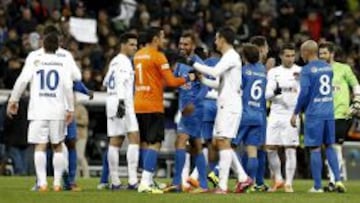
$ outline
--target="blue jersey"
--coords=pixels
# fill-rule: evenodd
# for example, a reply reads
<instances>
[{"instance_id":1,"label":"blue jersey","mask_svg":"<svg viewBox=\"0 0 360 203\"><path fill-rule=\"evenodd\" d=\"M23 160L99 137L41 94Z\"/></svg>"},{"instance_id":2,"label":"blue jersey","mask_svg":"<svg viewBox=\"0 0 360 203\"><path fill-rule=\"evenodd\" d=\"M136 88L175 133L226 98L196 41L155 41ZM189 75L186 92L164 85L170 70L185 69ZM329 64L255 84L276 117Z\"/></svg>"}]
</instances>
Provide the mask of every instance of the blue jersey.
<instances>
[{"instance_id":1,"label":"blue jersey","mask_svg":"<svg viewBox=\"0 0 360 203\"><path fill-rule=\"evenodd\" d=\"M179 110L182 111L187 105L191 103L195 105L195 109L200 107L201 109L202 105L202 102L207 92L208 88L204 85L198 80L188 82L180 87L178 88L179 94ZM174 75L178 77L187 77L189 73L189 72L194 70L193 67L184 64L178 63L174 72ZM195 61L199 63L203 63L203 61L197 56L195 56Z\"/></svg>"},{"instance_id":2,"label":"blue jersey","mask_svg":"<svg viewBox=\"0 0 360 203\"><path fill-rule=\"evenodd\" d=\"M300 92L295 110L295 114L299 114L301 110L305 110L305 116L307 117L321 119L326 120L330 120L334 119L334 111L333 100L332 85L333 71L330 65L324 61L318 60L314 60L305 65L302 69L300 76Z\"/></svg>"},{"instance_id":3,"label":"blue jersey","mask_svg":"<svg viewBox=\"0 0 360 203\"><path fill-rule=\"evenodd\" d=\"M217 107L216 103L216 99L212 99L206 98L205 99L203 103L203 121L209 122L210 121L214 121L216 116ZM218 63L220 59L216 57L212 57L205 60L204 63L210 67L213 67ZM210 89L207 90L210 91Z\"/></svg>"},{"instance_id":4,"label":"blue jersey","mask_svg":"<svg viewBox=\"0 0 360 203\"><path fill-rule=\"evenodd\" d=\"M266 77L266 70L264 66L260 63L253 64L247 64L243 66L242 73L242 84L243 94L242 98L243 104L243 112L242 116L241 125L265 125L264 118L265 113L266 115L266 105L265 92L267 80Z\"/></svg>"}]
</instances>

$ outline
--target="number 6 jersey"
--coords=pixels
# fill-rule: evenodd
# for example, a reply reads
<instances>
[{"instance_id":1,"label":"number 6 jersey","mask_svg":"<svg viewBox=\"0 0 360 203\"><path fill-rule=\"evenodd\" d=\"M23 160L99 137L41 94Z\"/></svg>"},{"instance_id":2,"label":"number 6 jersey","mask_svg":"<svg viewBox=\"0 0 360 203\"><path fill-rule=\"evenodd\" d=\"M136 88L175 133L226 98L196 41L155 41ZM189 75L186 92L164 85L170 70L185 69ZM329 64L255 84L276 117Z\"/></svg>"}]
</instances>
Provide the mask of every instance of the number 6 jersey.
<instances>
[{"instance_id":1,"label":"number 6 jersey","mask_svg":"<svg viewBox=\"0 0 360 203\"><path fill-rule=\"evenodd\" d=\"M243 94L242 98L243 102L243 113L241 123L240 125L264 125L264 114L266 113L266 109L265 90L267 81L265 67L260 63L256 63L254 64L247 64L243 66L242 75L242 84Z\"/></svg>"}]
</instances>

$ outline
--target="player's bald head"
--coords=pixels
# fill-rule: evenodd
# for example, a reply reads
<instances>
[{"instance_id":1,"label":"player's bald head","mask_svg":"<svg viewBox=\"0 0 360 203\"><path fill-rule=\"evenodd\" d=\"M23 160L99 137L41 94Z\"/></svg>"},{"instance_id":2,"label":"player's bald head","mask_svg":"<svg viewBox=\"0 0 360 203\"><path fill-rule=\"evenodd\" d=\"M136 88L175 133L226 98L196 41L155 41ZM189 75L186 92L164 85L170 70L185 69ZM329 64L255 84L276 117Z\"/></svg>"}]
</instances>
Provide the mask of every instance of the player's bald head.
<instances>
[{"instance_id":1,"label":"player's bald head","mask_svg":"<svg viewBox=\"0 0 360 203\"><path fill-rule=\"evenodd\" d=\"M304 61L308 61L310 59L317 58L318 50L318 44L313 40L306 40L301 46L301 57L302 57Z\"/></svg>"},{"instance_id":2,"label":"player's bald head","mask_svg":"<svg viewBox=\"0 0 360 203\"><path fill-rule=\"evenodd\" d=\"M304 50L308 51L312 53L317 54L318 50L318 44L313 40L308 40L306 41L301 45L301 49Z\"/></svg>"}]
</instances>

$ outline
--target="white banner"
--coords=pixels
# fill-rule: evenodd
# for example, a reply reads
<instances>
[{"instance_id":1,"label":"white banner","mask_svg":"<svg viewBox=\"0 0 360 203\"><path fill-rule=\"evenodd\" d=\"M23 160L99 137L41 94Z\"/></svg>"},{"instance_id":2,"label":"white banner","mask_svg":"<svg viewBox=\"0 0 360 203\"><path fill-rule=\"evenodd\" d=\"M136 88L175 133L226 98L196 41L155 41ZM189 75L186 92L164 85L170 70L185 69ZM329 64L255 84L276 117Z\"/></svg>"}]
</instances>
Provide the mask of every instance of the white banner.
<instances>
[{"instance_id":1,"label":"white banner","mask_svg":"<svg viewBox=\"0 0 360 203\"><path fill-rule=\"evenodd\" d=\"M70 17L69 26L70 24L70 33L78 42L89 43L96 43L98 42L97 31L97 24L96 20L92 19L87 19L74 17Z\"/></svg>"}]
</instances>

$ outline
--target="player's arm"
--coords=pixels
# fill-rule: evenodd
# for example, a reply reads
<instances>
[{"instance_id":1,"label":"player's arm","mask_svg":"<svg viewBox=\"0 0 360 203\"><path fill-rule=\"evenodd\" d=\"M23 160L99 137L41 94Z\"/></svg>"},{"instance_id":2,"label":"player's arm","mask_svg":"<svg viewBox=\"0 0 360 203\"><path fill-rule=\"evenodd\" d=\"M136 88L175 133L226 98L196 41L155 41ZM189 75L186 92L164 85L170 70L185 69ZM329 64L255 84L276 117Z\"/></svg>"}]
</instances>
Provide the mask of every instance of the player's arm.
<instances>
[{"instance_id":1,"label":"player's arm","mask_svg":"<svg viewBox=\"0 0 360 203\"><path fill-rule=\"evenodd\" d=\"M311 85L309 76L303 69L300 76L300 91L299 95L297 99L296 108L295 106L294 114L297 115L306 107L309 101L309 90Z\"/></svg>"},{"instance_id":2,"label":"player's arm","mask_svg":"<svg viewBox=\"0 0 360 203\"><path fill-rule=\"evenodd\" d=\"M91 91L87 88L83 82L79 81L74 81L73 84L73 90L77 92L79 92L86 95L90 95L91 93Z\"/></svg>"},{"instance_id":3,"label":"player's arm","mask_svg":"<svg viewBox=\"0 0 360 203\"><path fill-rule=\"evenodd\" d=\"M352 89L354 95L356 96L360 96L360 86L358 81L350 66L343 67L345 68L345 78L348 84Z\"/></svg>"},{"instance_id":4,"label":"player's arm","mask_svg":"<svg viewBox=\"0 0 360 203\"><path fill-rule=\"evenodd\" d=\"M227 58L221 58L219 62L214 66L216 67L210 67L204 64L203 64L196 62L193 65L193 66L196 70L200 72L216 78L217 77L218 77L224 72L228 69L232 67L234 65L230 62L232 61L227 60Z\"/></svg>"},{"instance_id":5,"label":"player's arm","mask_svg":"<svg viewBox=\"0 0 360 203\"><path fill-rule=\"evenodd\" d=\"M219 84L220 82L218 77L215 79L210 79L206 77L201 77L201 83L211 88L217 89L219 88Z\"/></svg>"},{"instance_id":6,"label":"player's arm","mask_svg":"<svg viewBox=\"0 0 360 203\"><path fill-rule=\"evenodd\" d=\"M71 72L71 77L73 81L81 81L82 79L82 75L80 69L77 65L71 53L69 53L67 58L68 62Z\"/></svg>"},{"instance_id":7,"label":"player's arm","mask_svg":"<svg viewBox=\"0 0 360 203\"><path fill-rule=\"evenodd\" d=\"M167 86L172 87L178 87L186 83L189 79L188 79L181 77L175 77L173 73L171 72L169 63L168 62L166 58L163 54L160 54L157 59L157 67L159 67L160 71L161 74L164 79Z\"/></svg>"},{"instance_id":8,"label":"player's arm","mask_svg":"<svg viewBox=\"0 0 360 203\"><path fill-rule=\"evenodd\" d=\"M21 96L28 84L32 78L33 73L32 66L33 61L31 55L29 55L26 60L23 68L19 76L16 81L10 96L9 102L18 102Z\"/></svg>"}]
</instances>

